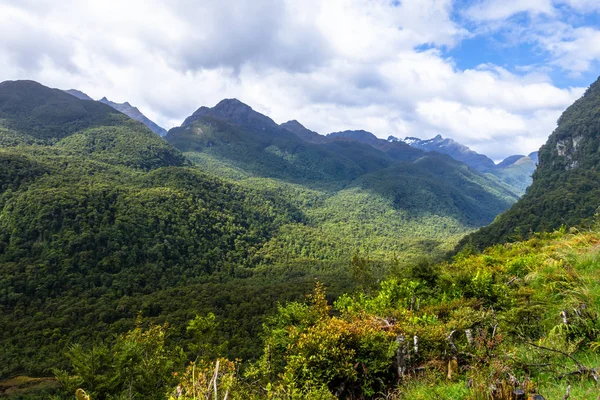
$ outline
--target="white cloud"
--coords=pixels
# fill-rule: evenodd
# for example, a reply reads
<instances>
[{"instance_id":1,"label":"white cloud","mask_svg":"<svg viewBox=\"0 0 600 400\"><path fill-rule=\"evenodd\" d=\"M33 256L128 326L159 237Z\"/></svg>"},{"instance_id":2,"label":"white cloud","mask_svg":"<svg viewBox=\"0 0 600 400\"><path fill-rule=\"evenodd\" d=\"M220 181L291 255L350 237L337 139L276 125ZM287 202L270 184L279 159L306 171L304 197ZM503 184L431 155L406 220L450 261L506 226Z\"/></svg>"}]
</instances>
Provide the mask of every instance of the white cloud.
<instances>
[{"instance_id":1,"label":"white cloud","mask_svg":"<svg viewBox=\"0 0 600 400\"><path fill-rule=\"evenodd\" d=\"M538 14L553 14L555 11L551 0L487 0L477 2L465 11L465 15L474 20L479 21L501 20L523 12L535 15Z\"/></svg>"},{"instance_id":2,"label":"white cloud","mask_svg":"<svg viewBox=\"0 0 600 400\"><path fill-rule=\"evenodd\" d=\"M583 93L581 88L561 89L554 86L544 69L517 74L489 63L461 71L444 52L472 34L451 18L456 13L451 0L404 0L397 5L387 0L258 0L251 2L241 0L211 1L173 0L104 0L26 1L0 0L0 79L33 79L52 87L80 89L95 98L106 96L115 102L129 101L166 129L178 124L201 105L211 106L224 98L236 97L279 122L297 119L311 129L324 133L347 129L367 129L384 138L389 135L428 137L440 133L486 151L495 158L535 150L551 132L561 111ZM488 1L470 10L482 19L522 12L551 15L546 1L506 2L499 8ZM558 40L576 42L576 48L593 47L593 35L562 35ZM577 55L565 45L552 47L548 52ZM417 50L422 44L433 49Z\"/></svg>"},{"instance_id":3,"label":"white cloud","mask_svg":"<svg viewBox=\"0 0 600 400\"><path fill-rule=\"evenodd\" d=\"M596 0L556 0L557 4L565 4L574 9L578 11L588 13L595 10L600 10L600 3Z\"/></svg>"},{"instance_id":4,"label":"white cloud","mask_svg":"<svg viewBox=\"0 0 600 400\"><path fill-rule=\"evenodd\" d=\"M594 13L600 10L600 1L596 0L484 0L476 3L462 13L468 20L476 24L475 31L481 35L502 35L506 47L528 44L535 44L538 50L550 58L549 64L565 71L574 76L590 71L600 62L600 26L593 21L598 17ZM527 13L529 19L516 22L510 19L519 13ZM586 17L591 15L595 17L590 21L586 21Z\"/></svg>"},{"instance_id":5,"label":"white cloud","mask_svg":"<svg viewBox=\"0 0 600 400\"><path fill-rule=\"evenodd\" d=\"M554 24L538 35L538 40L553 56L553 64L557 65L563 69L572 73L577 74L589 71L596 62L600 61L600 30L590 27L581 27L575 28L562 24Z\"/></svg>"}]
</instances>

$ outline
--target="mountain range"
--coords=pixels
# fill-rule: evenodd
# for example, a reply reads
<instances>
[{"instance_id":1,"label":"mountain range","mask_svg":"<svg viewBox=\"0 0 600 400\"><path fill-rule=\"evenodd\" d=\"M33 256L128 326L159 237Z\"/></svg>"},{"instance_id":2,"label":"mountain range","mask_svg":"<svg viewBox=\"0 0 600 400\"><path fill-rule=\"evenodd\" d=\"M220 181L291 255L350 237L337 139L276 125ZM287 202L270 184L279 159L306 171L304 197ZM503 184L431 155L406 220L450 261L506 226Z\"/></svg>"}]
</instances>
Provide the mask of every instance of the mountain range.
<instances>
[{"instance_id":1,"label":"mountain range","mask_svg":"<svg viewBox=\"0 0 600 400\"><path fill-rule=\"evenodd\" d=\"M387 152L396 150L398 154L407 153L407 149L402 149L400 143L404 143L426 152L437 152L449 155L456 160L464 163L475 170L494 175L509 186L520 196L531 183L531 176L536 167L537 151L527 156L520 155L510 156L497 165L487 156L474 152L466 146L448 138L442 138L441 134L431 139L425 140L413 137L407 137L402 140L390 135L387 140L391 145L387 144L372 133L363 130L336 132L324 135L307 129L295 119L280 125L281 127L293 133L305 142L316 144L329 143L333 140L341 140L345 139L354 140ZM111 101L105 97L97 101L108 105L134 119L143 123L154 132L161 136L166 136L167 131L149 119L138 110L127 102L119 104ZM82 100L93 100L90 96L76 89L70 89L66 92ZM189 124L191 119L195 118L200 114L207 112L208 108L203 107L187 119L183 125ZM236 99L230 99L231 102L240 102ZM231 116L235 121L235 116Z\"/></svg>"},{"instance_id":2,"label":"mountain range","mask_svg":"<svg viewBox=\"0 0 600 400\"><path fill-rule=\"evenodd\" d=\"M464 163L473 168L481 172L493 175L512 187L521 195L525 193L526 188L530 186L532 181L532 175L535 170L537 162L537 152L533 152L526 156L522 155L513 155L506 158L497 164L487 156L478 153L452 139L444 138L439 134L433 138L425 140L413 137L407 137L404 139L399 139L393 136L388 136L388 141L393 142L404 142L416 148L428 151L433 151L449 155L453 158Z\"/></svg>"}]
</instances>

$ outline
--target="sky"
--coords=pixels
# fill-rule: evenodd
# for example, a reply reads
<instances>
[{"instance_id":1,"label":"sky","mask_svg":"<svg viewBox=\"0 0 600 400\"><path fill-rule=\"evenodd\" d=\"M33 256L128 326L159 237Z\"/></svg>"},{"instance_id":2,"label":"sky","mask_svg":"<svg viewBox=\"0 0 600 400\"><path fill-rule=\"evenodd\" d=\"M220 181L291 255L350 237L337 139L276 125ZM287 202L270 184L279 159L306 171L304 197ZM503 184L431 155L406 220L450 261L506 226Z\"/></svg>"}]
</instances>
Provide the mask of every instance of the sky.
<instances>
[{"instance_id":1,"label":"sky","mask_svg":"<svg viewBox=\"0 0 600 400\"><path fill-rule=\"evenodd\" d=\"M349 129L368 129L380 138L413 136L426 139L441 133L499 161L510 154L529 154L546 141L562 111L582 95L600 73L600 0L180 0L0 0L0 80L32 79L52 88L78 89L97 99L105 96L116 102L128 101L166 129L176 126L200 106L212 106L222 99L235 97L279 123L294 119L320 134Z\"/></svg>"}]
</instances>

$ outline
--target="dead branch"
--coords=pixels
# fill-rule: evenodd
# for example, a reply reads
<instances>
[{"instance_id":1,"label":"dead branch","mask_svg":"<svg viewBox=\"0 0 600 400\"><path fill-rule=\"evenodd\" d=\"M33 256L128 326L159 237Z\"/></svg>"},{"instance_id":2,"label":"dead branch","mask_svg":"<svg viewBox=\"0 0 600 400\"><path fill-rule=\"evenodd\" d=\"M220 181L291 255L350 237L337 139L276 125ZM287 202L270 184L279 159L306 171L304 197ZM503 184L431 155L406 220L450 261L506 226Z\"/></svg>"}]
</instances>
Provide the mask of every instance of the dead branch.
<instances>
[{"instance_id":1,"label":"dead branch","mask_svg":"<svg viewBox=\"0 0 600 400\"><path fill-rule=\"evenodd\" d=\"M535 343L528 342L524 342L529 345L543 350L555 352L563 355L569 358L575 362L581 371L582 370L588 370L588 368L584 366L584 365L571 355L565 352L559 350L546 347L534 344Z\"/></svg>"}]
</instances>

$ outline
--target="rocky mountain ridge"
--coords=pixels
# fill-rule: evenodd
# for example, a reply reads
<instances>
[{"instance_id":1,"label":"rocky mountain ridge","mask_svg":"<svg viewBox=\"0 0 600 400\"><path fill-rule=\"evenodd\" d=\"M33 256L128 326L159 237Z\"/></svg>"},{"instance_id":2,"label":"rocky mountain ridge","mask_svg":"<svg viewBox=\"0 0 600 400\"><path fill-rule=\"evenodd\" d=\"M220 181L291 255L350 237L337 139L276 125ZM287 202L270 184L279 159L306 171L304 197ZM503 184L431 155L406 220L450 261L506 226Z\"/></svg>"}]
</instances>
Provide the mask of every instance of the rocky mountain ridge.
<instances>
[{"instance_id":1,"label":"rocky mountain ridge","mask_svg":"<svg viewBox=\"0 0 600 400\"><path fill-rule=\"evenodd\" d=\"M167 131L148 118L137 108L133 106L128 102L122 103L116 103L109 100L105 97L97 101L99 102L108 105L133 119L142 123L155 133L162 137L166 135ZM76 89L63 90L65 92L81 100L94 101L92 98L83 92Z\"/></svg>"}]
</instances>

